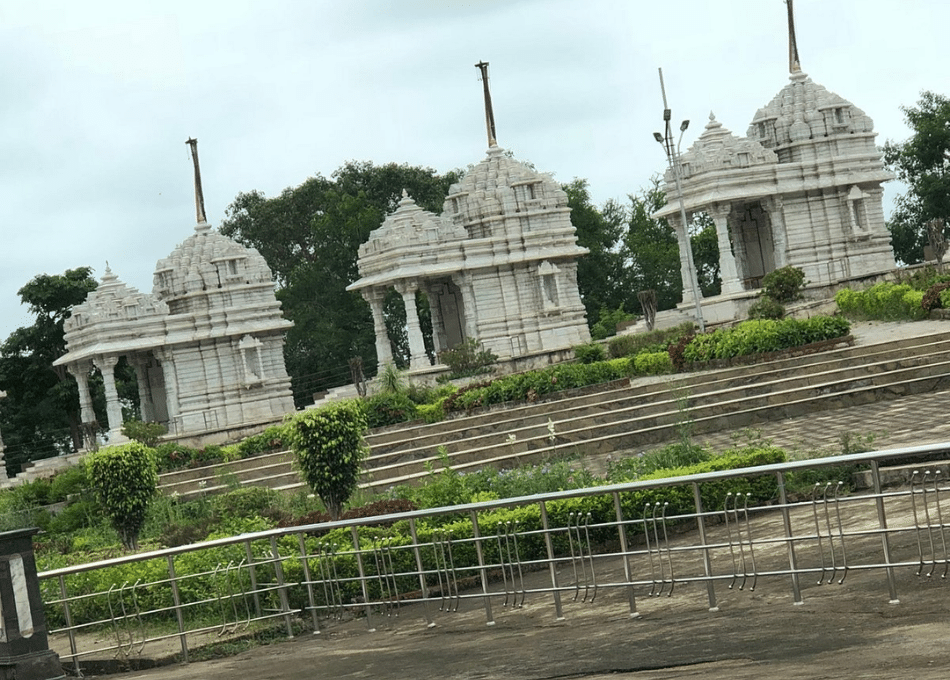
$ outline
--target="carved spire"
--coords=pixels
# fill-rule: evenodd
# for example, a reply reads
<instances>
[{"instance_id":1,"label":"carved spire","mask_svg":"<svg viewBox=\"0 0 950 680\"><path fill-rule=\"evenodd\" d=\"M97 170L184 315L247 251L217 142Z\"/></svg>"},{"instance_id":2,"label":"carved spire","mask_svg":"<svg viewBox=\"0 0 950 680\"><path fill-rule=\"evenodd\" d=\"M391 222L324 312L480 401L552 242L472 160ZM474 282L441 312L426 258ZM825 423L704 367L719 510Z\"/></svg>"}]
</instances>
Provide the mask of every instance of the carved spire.
<instances>
[{"instance_id":1,"label":"carved spire","mask_svg":"<svg viewBox=\"0 0 950 680\"><path fill-rule=\"evenodd\" d=\"M790 74L801 73L801 68L795 34L793 0L784 0L787 6L789 39L789 70Z\"/></svg>"},{"instance_id":2,"label":"carved spire","mask_svg":"<svg viewBox=\"0 0 950 680\"><path fill-rule=\"evenodd\" d=\"M488 81L488 62L481 61L475 65L480 71L483 85L486 115L486 121L488 136L489 148L497 146L495 127L490 93Z\"/></svg>"},{"instance_id":3,"label":"carved spire","mask_svg":"<svg viewBox=\"0 0 950 680\"><path fill-rule=\"evenodd\" d=\"M185 143L190 146L194 165L196 214L198 225L207 224L202 188L196 138L190 138Z\"/></svg>"}]
</instances>

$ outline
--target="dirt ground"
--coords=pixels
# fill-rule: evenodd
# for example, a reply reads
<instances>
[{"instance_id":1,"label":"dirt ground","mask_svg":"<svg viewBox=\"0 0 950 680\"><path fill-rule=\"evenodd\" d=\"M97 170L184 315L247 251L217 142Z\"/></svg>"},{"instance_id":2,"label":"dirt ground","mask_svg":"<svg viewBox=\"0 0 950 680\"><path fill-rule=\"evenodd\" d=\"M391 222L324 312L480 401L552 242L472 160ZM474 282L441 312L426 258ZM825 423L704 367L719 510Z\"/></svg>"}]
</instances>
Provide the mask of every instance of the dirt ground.
<instances>
[{"instance_id":1,"label":"dirt ground","mask_svg":"<svg viewBox=\"0 0 950 680\"><path fill-rule=\"evenodd\" d=\"M429 605L436 625L429 629L421 604L402 607L394 617L374 616L372 633L363 618L331 623L319 634L306 633L291 641L253 649L231 658L125 673L122 680L168 680L187 676L191 680L322 678L374 678L383 680L411 678L508 679L622 678L655 679L700 677L727 680L803 677L811 679L900 678L943 680L950 672L950 588L941 563L917 576L914 566L895 569L899 603L891 604L885 573L881 569L849 571L843 584L817 584L814 575L801 576L803 604L795 604L788 576L760 578L753 592L729 588L728 580L716 585L718 611L710 611L705 584L677 585L672 595L652 596L646 588L636 591L638 616L632 618L623 588L600 588L594 603L574 600L569 594L562 595L564 619L558 622L551 595L530 593L522 607L503 606L501 597L492 599L495 624L488 627L481 599L463 600L458 612L438 612L438 605ZM781 545L769 551L757 551L760 570L778 569L787 557ZM917 549L911 532L893 538L892 549L899 559L913 559ZM847 517L848 528L869 528L877 522L870 502L863 514ZM861 563L881 545L879 539L848 552L855 565ZM605 568L602 583L623 581L620 561ZM544 572L527 575L526 588L543 588L550 577ZM781 514L772 510L758 521L775 529L781 522ZM709 527L710 541L720 540L723 527ZM696 540L691 531L675 537L674 543ZM801 511L797 521L808 522L810 515Z\"/></svg>"}]
</instances>

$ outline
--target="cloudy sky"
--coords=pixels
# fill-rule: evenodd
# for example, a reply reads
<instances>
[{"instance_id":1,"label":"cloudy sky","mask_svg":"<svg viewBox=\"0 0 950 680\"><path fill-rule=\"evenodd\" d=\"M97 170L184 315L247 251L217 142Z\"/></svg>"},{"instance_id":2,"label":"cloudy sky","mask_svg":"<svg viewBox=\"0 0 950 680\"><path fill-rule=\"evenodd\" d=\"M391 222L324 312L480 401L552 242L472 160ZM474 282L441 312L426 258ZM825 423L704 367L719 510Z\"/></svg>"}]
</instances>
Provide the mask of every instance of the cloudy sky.
<instances>
[{"instance_id":1,"label":"cloudy sky","mask_svg":"<svg viewBox=\"0 0 950 680\"><path fill-rule=\"evenodd\" d=\"M328 176L347 160L420 164L444 171L480 161L486 148L481 88L474 63L488 60L499 144L562 181L586 177L597 204L638 191L666 162L651 133L661 128L662 105L656 68L662 67L674 120L692 119L683 148L701 133L710 110L730 130L743 135L755 112L788 82L786 10L783 0L470 0L335 0L101 2L0 0L0 339L31 320L16 291L33 276L88 265L101 277L107 263L124 282L150 292L155 262L191 233L194 222L192 167L184 140L198 137L208 219L216 224L238 192L258 189L271 196L318 173ZM946 50L950 4L939 0L798 0L794 8L802 69L820 84L854 102L874 119L880 142L909 136L898 106L913 104L924 89L950 95Z\"/></svg>"}]
</instances>

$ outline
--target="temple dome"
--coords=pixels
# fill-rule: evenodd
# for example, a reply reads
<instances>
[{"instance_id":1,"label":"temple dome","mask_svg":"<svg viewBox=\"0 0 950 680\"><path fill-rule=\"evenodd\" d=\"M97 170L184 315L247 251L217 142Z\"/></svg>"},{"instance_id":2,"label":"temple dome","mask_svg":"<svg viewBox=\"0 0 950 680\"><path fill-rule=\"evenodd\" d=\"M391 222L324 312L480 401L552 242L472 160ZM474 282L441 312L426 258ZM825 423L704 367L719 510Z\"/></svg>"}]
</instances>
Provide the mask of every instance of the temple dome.
<instances>
[{"instance_id":1,"label":"temple dome","mask_svg":"<svg viewBox=\"0 0 950 680\"><path fill-rule=\"evenodd\" d=\"M793 73L789 82L772 100L769 104L756 113L748 130L748 137L771 149L809 140L817 140L832 136L859 133L873 133L873 121L863 111L847 100L812 81L804 72Z\"/></svg>"},{"instance_id":2,"label":"temple dome","mask_svg":"<svg viewBox=\"0 0 950 680\"><path fill-rule=\"evenodd\" d=\"M264 259L256 249L246 247L215 231L203 221L195 227L195 232L174 249L169 256L158 261L154 275L153 293L163 300L173 300L192 293L245 284L268 283L272 281L271 272Z\"/></svg>"}]
</instances>

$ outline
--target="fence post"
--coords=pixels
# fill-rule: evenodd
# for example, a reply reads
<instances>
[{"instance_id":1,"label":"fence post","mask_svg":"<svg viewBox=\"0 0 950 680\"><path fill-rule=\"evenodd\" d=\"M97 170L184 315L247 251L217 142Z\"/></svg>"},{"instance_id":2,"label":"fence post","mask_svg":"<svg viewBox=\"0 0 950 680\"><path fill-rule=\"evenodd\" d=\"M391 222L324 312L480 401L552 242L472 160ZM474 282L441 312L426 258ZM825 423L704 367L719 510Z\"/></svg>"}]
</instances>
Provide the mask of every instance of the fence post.
<instances>
[{"instance_id":1,"label":"fence post","mask_svg":"<svg viewBox=\"0 0 950 680\"><path fill-rule=\"evenodd\" d=\"M618 525L619 538L623 559L625 578L628 584L626 588L628 595L630 611L630 618L639 618L633 585L632 586L633 578L629 560L629 551L621 504L620 493L615 491L613 497L616 517Z\"/></svg>"},{"instance_id":2,"label":"fence post","mask_svg":"<svg viewBox=\"0 0 950 680\"><path fill-rule=\"evenodd\" d=\"M550 531L548 514L545 501L540 501L540 510L542 523L545 539L550 577L551 577L556 614L556 620L560 621L564 619L555 562L555 558Z\"/></svg>"},{"instance_id":3,"label":"fence post","mask_svg":"<svg viewBox=\"0 0 950 680\"><path fill-rule=\"evenodd\" d=\"M488 577L484 559L482 544L477 515L473 509L470 513L473 529L473 537L475 541L476 552L478 561L480 577L483 592L487 621L487 625L491 626L495 625L488 588Z\"/></svg>"},{"instance_id":4,"label":"fence post","mask_svg":"<svg viewBox=\"0 0 950 680\"><path fill-rule=\"evenodd\" d=\"M71 612L67 598L67 594L64 576L60 575L58 578L59 582L61 599L63 600L64 614L70 644L70 648L73 659L74 669L77 677L82 677L78 656L78 649L74 630L72 624Z\"/></svg>"},{"instance_id":5,"label":"fence post","mask_svg":"<svg viewBox=\"0 0 950 680\"><path fill-rule=\"evenodd\" d=\"M305 543L305 536L302 532L298 534L298 539L303 570L308 596L308 602L311 613L314 634L320 633L319 622L313 590L312 580L309 565L308 555Z\"/></svg>"},{"instance_id":6,"label":"fence post","mask_svg":"<svg viewBox=\"0 0 950 680\"><path fill-rule=\"evenodd\" d=\"M290 610L289 598L284 576L282 565L282 561L276 539L276 536L271 536L270 541L272 556L274 560L274 568L278 586L278 591L281 608L284 613L285 623L288 639L294 638L292 620Z\"/></svg>"},{"instance_id":7,"label":"fence post","mask_svg":"<svg viewBox=\"0 0 950 680\"><path fill-rule=\"evenodd\" d=\"M881 530L883 553L885 561L890 600L889 604L900 604L897 594L894 571L891 565L892 561L890 550L886 516L882 493L879 468L877 459L870 462L879 524Z\"/></svg>"},{"instance_id":8,"label":"fence post","mask_svg":"<svg viewBox=\"0 0 950 680\"><path fill-rule=\"evenodd\" d=\"M409 517L409 523L410 531L413 544L413 548L422 595L422 600L424 615L427 623L427 627L431 628L435 626L430 612L428 600L429 596L424 567L420 551L415 518Z\"/></svg>"},{"instance_id":9,"label":"fence post","mask_svg":"<svg viewBox=\"0 0 950 680\"><path fill-rule=\"evenodd\" d=\"M367 621L368 631L374 632L375 628L372 622L372 616L369 592L366 577L357 527L356 525L351 525L351 535L356 557L362 593L365 606L365 614Z\"/></svg>"},{"instance_id":10,"label":"fence post","mask_svg":"<svg viewBox=\"0 0 950 680\"><path fill-rule=\"evenodd\" d=\"M694 482L692 484L697 523L698 532L703 552L703 560L706 579L707 594L709 603L709 611L714 612L719 611L715 591L715 586L712 576L712 568L710 550L707 544L703 514L700 490L698 483Z\"/></svg>"},{"instance_id":11,"label":"fence post","mask_svg":"<svg viewBox=\"0 0 950 680\"><path fill-rule=\"evenodd\" d=\"M182 654L182 663L188 663L188 652L187 637L185 630L179 590L177 582L177 578L174 565L174 555L168 555L167 558L168 571L170 580L174 604Z\"/></svg>"},{"instance_id":12,"label":"fence post","mask_svg":"<svg viewBox=\"0 0 950 680\"><path fill-rule=\"evenodd\" d=\"M793 537L793 533L790 516L785 481L785 477L783 471L776 471L778 489L784 527L787 543L787 549L793 592L793 604L798 605L803 604L803 599L801 591Z\"/></svg>"},{"instance_id":13,"label":"fence post","mask_svg":"<svg viewBox=\"0 0 950 680\"><path fill-rule=\"evenodd\" d=\"M255 564L250 539L244 541L249 574L249 578L253 595L255 610L255 617L260 618L262 614L255 567Z\"/></svg>"}]
</instances>

